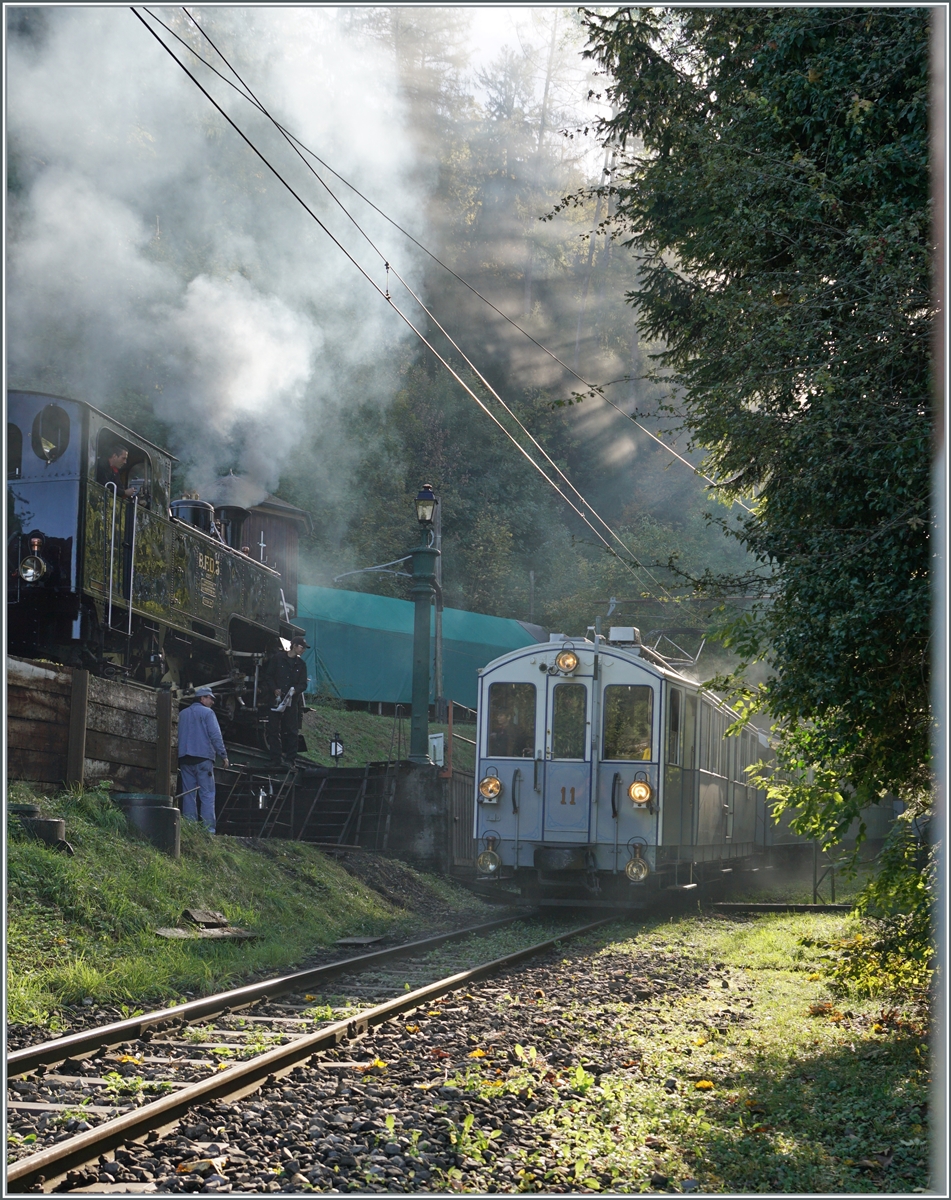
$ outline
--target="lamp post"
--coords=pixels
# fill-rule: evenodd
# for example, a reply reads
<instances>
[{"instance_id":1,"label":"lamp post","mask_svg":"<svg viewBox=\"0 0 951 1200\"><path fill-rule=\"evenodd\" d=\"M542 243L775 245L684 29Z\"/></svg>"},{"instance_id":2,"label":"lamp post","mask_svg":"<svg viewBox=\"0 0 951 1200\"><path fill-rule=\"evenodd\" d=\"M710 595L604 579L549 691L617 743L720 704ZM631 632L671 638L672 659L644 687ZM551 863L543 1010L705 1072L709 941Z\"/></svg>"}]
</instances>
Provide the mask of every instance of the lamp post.
<instances>
[{"instance_id":1,"label":"lamp post","mask_svg":"<svg viewBox=\"0 0 951 1200\"><path fill-rule=\"evenodd\" d=\"M415 607L411 729L409 761L429 765L428 717L430 682L430 616L439 550L429 544L437 503L430 484L424 484L415 501L417 517L422 535L422 544L412 551L412 593Z\"/></svg>"}]
</instances>

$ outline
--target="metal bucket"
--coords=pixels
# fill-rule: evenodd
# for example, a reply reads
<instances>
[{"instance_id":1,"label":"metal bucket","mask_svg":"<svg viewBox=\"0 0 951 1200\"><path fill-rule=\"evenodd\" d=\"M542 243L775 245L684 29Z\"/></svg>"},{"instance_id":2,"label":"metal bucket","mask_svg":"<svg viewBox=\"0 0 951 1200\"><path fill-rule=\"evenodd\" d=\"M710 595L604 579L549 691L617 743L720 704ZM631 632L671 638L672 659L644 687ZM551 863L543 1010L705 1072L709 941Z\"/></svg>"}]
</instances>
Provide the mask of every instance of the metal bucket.
<instances>
[{"instance_id":1,"label":"metal bucket","mask_svg":"<svg viewBox=\"0 0 951 1200\"><path fill-rule=\"evenodd\" d=\"M26 831L33 837L54 846L65 841L65 819L57 819L20 816L21 823Z\"/></svg>"},{"instance_id":2,"label":"metal bucket","mask_svg":"<svg viewBox=\"0 0 951 1200\"><path fill-rule=\"evenodd\" d=\"M180 811L169 804L157 805L134 804L125 807L126 820L130 828L134 829L153 845L174 858L180 858Z\"/></svg>"}]
</instances>

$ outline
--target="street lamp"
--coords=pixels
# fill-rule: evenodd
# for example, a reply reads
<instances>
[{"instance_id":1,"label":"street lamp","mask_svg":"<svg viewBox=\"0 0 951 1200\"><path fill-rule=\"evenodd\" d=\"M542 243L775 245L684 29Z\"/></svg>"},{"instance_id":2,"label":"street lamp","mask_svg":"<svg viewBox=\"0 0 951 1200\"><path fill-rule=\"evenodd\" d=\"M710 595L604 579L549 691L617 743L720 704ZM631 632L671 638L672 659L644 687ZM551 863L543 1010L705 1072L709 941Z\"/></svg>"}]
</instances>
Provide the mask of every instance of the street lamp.
<instances>
[{"instance_id":1,"label":"street lamp","mask_svg":"<svg viewBox=\"0 0 951 1200\"><path fill-rule=\"evenodd\" d=\"M428 719L430 684L430 614L436 576L436 567L440 554L439 550L430 544L430 534L438 503L430 484L424 484L415 500L416 512L423 540L422 544L412 551L412 592L414 603L414 640L410 745L409 761L426 766L432 763L429 754Z\"/></svg>"}]
</instances>

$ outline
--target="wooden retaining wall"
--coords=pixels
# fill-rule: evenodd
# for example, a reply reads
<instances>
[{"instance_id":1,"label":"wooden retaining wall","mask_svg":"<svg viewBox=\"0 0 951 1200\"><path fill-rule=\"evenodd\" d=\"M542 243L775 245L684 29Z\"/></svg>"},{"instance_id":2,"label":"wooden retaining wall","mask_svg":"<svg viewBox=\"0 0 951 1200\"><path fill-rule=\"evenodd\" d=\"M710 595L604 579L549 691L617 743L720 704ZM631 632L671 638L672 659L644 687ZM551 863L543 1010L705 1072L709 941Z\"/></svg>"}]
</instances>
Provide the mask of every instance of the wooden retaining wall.
<instances>
[{"instance_id":1,"label":"wooden retaining wall","mask_svg":"<svg viewBox=\"0 0 951 1200\"><path fill-rule=\"evenodd\" d=\"M111 782L115 790L171 794L177 762L177 706L168 690L155 690L136 683L101 679L84 670L28 660L7 658L7 778L47 784Z\"/></svg>"}]
</instances>

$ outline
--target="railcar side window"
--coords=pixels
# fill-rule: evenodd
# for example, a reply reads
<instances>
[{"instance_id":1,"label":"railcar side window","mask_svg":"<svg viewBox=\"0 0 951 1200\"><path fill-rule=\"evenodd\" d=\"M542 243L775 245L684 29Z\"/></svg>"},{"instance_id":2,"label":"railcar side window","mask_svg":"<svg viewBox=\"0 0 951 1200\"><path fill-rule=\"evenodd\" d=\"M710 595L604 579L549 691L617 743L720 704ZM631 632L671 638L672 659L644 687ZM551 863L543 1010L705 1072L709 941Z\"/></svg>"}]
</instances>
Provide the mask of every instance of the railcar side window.
<instances>
[{"instance_id":1,"label":"railcar side window","mask_svg":"<svg viewBox=\"0 0 951 1200\"><path fill-rule=\"evenodd\" d=\"M488 757L535 757L535 739L536 689L533 684L515 683L494 683L489 686Z\"/></svg>"},{"instance_id":2,"label":"railcar side window","mask_svg":"<svg viewBox=\"0 0 951 1200\"><path fill-rule=\"evenodd\" d=\"M8 421L7 428L7 479L20 479L22 472L22 435L20 429L14 424Z\"/></svg>"},{"instance_id":3,"label":"railcar side window","mask_svg":"<svg viewBox=\"0 0 951 1200\"><path fill-rule=\"evenodd\" d=\"M706 702L701 702L701 742L700 769L724 777L727 772L729 747L725 743L725 732L727 725L727 716Z\"/></svg>"},{"instance_id":4,"label":"railcar side window","mask_svg":"<svg viewBox=\"0 0 951 1200\"><path fill-rule=\"evenodd\" d=\"M677 688L671 688L669 694L668 719L668 765L681 765L682 758L681 751L682 716L682 694Z\"/></svg>"},{"instance_id":5,"label":"railcar side window","mask_svg":"<svg viewBox=\"0 0 951 1200\"><path fill-rule=\"evenodd\" d=\"M48 404L39 412L33 422L31 442L35 454L49 464L59 458L69 446L70 422L67 413L58 405Z\"/></svg>"},{"instance_id":6,"label":"railcar side window","mask_svg":"<svg viewBox=\"0 0 951 1200\"><path fill-rule=\"evenodd\" d=\"M584 684L559 684L554 687L552 726L552 757L556 759L585 759L586 707L586 688Z\"/></svg>"},{"instance_id":7,"label":"railcar side window","mask_svg":"<svg viewBox=\"0 0 951 1200\"><path fill-rule=\"evenodd\" d=\"M602 755L604 759L635 760L650 760L652 739L652 688L642 685L611 685L604 688L604 730Z\"/></svg>"}]
</instances>

